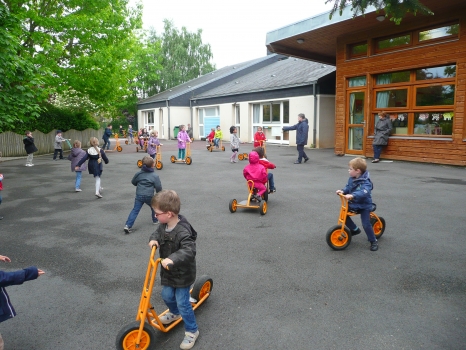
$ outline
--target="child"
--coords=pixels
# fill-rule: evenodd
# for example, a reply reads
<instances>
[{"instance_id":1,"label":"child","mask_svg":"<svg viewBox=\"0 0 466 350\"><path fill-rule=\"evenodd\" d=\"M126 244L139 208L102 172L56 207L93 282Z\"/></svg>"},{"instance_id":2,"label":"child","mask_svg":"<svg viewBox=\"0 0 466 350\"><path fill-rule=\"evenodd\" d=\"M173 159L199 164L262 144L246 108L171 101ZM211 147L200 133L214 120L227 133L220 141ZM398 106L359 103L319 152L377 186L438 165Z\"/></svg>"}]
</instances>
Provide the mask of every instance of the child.
<instances>
[{"instance_id":1,"label":"child","mask_svg":"<svg viewBox=\"0 0 466 350\"><path fill-rule=\"evenodd\" d=\"M219 148L219 142L222 138L223 140L223 132L221 130L220 125L217 125L215 133L214 142L216 148Z\"/></svg>"},{"instance_id":2,"label":"child","mask_svg":"<svg viewBox=\"0 0 466 350\"><path fill-rule=\"evenodd\" d=\"M373 189L373 185L370 179L370 175L368 171L366 171L367 167L366 161L360 157L350 160L348 170L350 177L347 184L344 189L335 191L338 194L344 194L348 202L348 209L351 211L356 211L360 214L362 224L370 244L370 251L378 251L378 242L375 236L370 220L370 213L372 209L372 205L371 190ZM348 215L346 219L346 225L351 231L352 236L359 234L361 231Z\"/></svg>"},{"instance_id":3,"label":"child","mask_svg":"<svg viewBox=\"0 0 466 350\"><path fill-rule=\"evenodd\" d=\"M158 132L154 130L152 130L150 134L150 137L148 141L147 153L153 158L151 159L155 159L156 155L157 147L157 145L162 145L158 139Z\"/></svg>"},{"instance_id":4,"label":"child","mask_svg":"<svg viewBox=\"0 0 466 350\"><path fill-rule=\"evenodd\" d=\"M266 141L266 137L263 131L262 127L258 126L257 131L254 136L254 142L253 146L256 147L262 147L264 142Z\"/></svg>"},{"instance_id":5,"label":"child","mask_svg":"<svg viewBox=\"0 0 466 350\"><path fill-rule=\"evenodd\" d=\"M129 215L124 228L124 233L129 234L134 223L144 203L151 207L152 217L153 224L159 223L151 206L151 201L154 194L154 190L159 193L162 189L161 182L159 176L154 173L155 162L154 159L149 156L145 156L142 161L143 165L140 171L133 176L131 183L135 186L137 186L136 191L136 195L133 209L132 210Z\"/></svg>"},{"instance_id":6,"label":"child","mask_svg":"<svg viewBox=\"0 0 466 350\"><path fill-rule=\"evenodd\" d=\"M120 125L119 128L119 133L123 138L124 132L122 125Z\"/></svg>"},{"instance_id":7,"label":"child","mask_svg":"<svg viewBox=\"0 0 466 350\"><path fill-rule=\"evenodd\" d=\"M53 160L57 160L56 158L58 153L60 153L59 159L64 159L63 157L62 142L66 141L66 139L62 137L62 132L61 130L57 130L55 139L54 148Z\"/></svg>"},{"instance_id":8,"label":"child","mask_svg":"<svg viewBox=\"0 0 466 350\"><path fill-rule=\"evenodd\" d=\"M44 271L41 270L34 266L32 266L25 269L13 272L5 272L0 270L0 323L16 316L16 313L10 301L8 294L4 288L11 285L19 285L26 281L33 280L44 274ZM0 255L0 261L7 262L11 262L10 258L6 256ZM0 349L4 350L3 349L4 344L2 336L0 334Z\"/></svg>"},{"instance_id":9,"label":"child","mask_svg":"<svg viewBox=\"0 0 466 350\"><path fill-rule=\"evenodd\" d=\"M132 125L128 125L128 129L127 134L129 144L133 144L133 132Z\"/></svg>"},{"instance_id":10,"label":"child","mask_svg":"<svg viewBox=\"0 0 466 350\"><path fill-rule=\"evenodd\" d=\"M178 151L179 149L178 155L178 159L183 160L185 159L185 154L186 144L187 142L191 142L191 140L185 129L185 125L180 125L180 129L177 136L178 144Z\"/></svg>"},{"instance_id":11,"label":"child","mask_svg":"<svg viewBox=\"0 0 466 350\"><path fill-rule=\"evenodd\" d=\"M264 148L262 147L257 147L253 149L253 150L257 152L260 158L259 163L265 167L267 169L274 169L276 168L275 164L274 164L267 159L265 155ZM268 180L269 184L269 192L267 193L272 193L276 192L276 189L274 183L274 179L273 174L271 171L267 171Z\"/></svg>"},{"instance_id":12,"label":"child","mask_svg":"<svg viewBox=\"0 0 466 350\"><path fill-rule=\"evenodd\" d=\"M155 244L159 249L163 268L160 273L162 288L161 296L170 310L158 319L164 324L168 324L182 317L185 328L185 337L180 345L180 349L191 349L199 335L198 327L190 301L190 286L194 283L196 276L196 232L183 215L179 215L180 207L180 199L176 192L171 190L163 190L154 196L151 204L160 223L157 229L150 237L149 245L152 249Z\"/></svg>"},{"instance_id":13,"label":"child","mask_svg":"<svg viewBox=\"0 0 466 350\"><path fill-rule=\"evenodd\" d=\"M90 137L90 144L91 146L81 160L76 164L75 171L79 171L79 167L89 158L88 166L89 174L93 174L96 180L95 187L95 196L100 199L102 197L101 193L103 189L101 186L101 176L103 169L102 158L107 165L109 161L103 149L98 148L99 143L97 137Z\"/></svg>"},{"instance_id":14,"label":"child","mask_svg":"<svg viewBox=\"0 0 466 350\"><path fill-rule=\"evenodd\" d=\"M149 137L149 133L148 133L146 128L141 128L139 136L139 144L141 149L145 148L144 147L144 139L150 138Z\"/></svg>"},{"instance_id":15,"label":"child","mask_svg":"<svg viewBox=\"0 0 466 350\"><path fill-rule=\"evenodd\" d=\"M257 190L257 195L254 195L253 199L254 198L259 202L261 201L261 197L263 193L267 190L265 185L268 180L267 174L265 168L259 162L259 156L257 152L253 151L249 153L249 163L243 170L243 174L246 180L251 180L254 182L254 186Z\"/></svg>"},{"instance_id":16,"label":"child","mask_svg":"<svg viewBox=\"0 0 466 350\"><path fill-rule=\"evenodd\" d=\"M112 125L110 124L108 124L106 129L105 130L102 138L104 142L102 149L103 148L104 150L106 146L108 151L110 148L110 138L112 134Z\"/></svg>"},{"instance_id":17,"label":"child","mask_svg":"<svg viewBox=\"0 0 466 350\"><path fill-rule=\"evenodd\" d=\"M232 163L237 163L236 156L239 151L239 146L241 142L237 135L237 129L235 126L231 126L230 129L230 141L232 152L232 156L231 154L230 161Z\"/></svg>"},{"instance_id":18,"label":"child","mask_svg":"<svg viewBox=\"0 0 466 350\"><path fill-rule=\"evenodd\" d=\"M0 174L0 204L2 203L2 199L1 192L3 189L3 174ZM0 216L0 220L4 219L3 218L3 216Z\"/></svg>"},{"instance_id":19,"label":"child","mask_svg":"<svg viewBox=\"0 0 466 350\"><path fill-rule=\"evenodd\" d=\"M73 147L67 159L71 161L71 171L76 173L75 188L75 192L81 192L80 186L82 174L82 170L83 171L87 170L87 165L86 163L82 164L79 168L79 170L75 170L76 168L77 163L86 155L85 151L81 149L81 143L79 140L75 140L73 144Z\"/></svg>"},{"instance_id":20,"label":"child","mask_svg":"<svg viewBox=\"0 0 466 350\"><path fill-rule=\"evenodd\" d=\"M37 151L38 151L34 143L34 139L31 132L30 131L26 131L25 135L27 136L23 139L24 146L25 144L25 149L27 154L27 158L25 166L34 166L33 162L32 164L33 158L33 153Z\"/></svg>"},{"instance_id":21,"label":"child","mask_svg":"<svg viewBox=\"0 0 466 350\"><path fill-rule=\"evenodd\" d=\"M212 143L215 137L215 128L211 128L211 132L209 134L206 139L209 143Z\"/></svg>"}]
</instances>

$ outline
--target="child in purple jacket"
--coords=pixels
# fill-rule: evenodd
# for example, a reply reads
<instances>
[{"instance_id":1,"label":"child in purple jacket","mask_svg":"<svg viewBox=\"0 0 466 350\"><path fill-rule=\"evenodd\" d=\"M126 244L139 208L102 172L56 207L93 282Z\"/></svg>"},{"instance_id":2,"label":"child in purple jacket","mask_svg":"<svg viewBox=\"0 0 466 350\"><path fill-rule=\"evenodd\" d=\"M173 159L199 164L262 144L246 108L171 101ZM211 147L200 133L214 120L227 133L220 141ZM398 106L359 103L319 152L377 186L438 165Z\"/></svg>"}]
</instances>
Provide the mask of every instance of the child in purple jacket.
<instances>
[{"instance_id":1,"label":"child in purple jacket","mask_svg":"<svg viewBox=\"0 0 466 350\"><path fill-rule=\"evenodd\" d=\"M185 158L185 154L186 144L187 142L191 142L191 140L188 134L185 129L185 125L180 125L180 130L177 137L178 141L178 148L179 150L178 155L178 159L184 160Z\"/></svg>"},{"instance_id":2,"label":"child in purple jacket","mask_svg":"<svg viewBox=\"0 0 466 350\"><path fill-rule=\"evenodd\" d=\"M79 140L75 140L73 144L73 147L67 159L71 161L71 170L72 172L76 172L75 189L76 192L81 192L80 186L82 174L82 171L86 171L87 169L87 163L83 163L79 168L79 170L75 170L77 164L82 158L86 156L86 152L85 151L81 149L81 143Z\"/></svg>"}]
</instances>

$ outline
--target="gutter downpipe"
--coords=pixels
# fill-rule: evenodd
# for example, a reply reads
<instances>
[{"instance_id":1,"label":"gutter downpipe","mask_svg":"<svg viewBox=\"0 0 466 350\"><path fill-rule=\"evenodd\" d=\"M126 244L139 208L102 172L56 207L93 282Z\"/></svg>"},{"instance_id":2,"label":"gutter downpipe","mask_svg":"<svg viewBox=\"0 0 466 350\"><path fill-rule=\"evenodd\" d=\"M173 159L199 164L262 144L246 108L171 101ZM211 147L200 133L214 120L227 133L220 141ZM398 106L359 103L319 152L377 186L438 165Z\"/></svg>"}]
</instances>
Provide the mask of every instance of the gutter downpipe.
<instances>
[{"instance_id":1,"label":"gutter downpipe","mask_svg":"<svg viewBox=\"0 0 466 350\"><path fill-rule=\"evenodd\" d=\"M194 130L193 121L193 114L192 105L192 101L191 99L189 100L190 104L190 112L191 128L193 128ZM194 134L193 137L194 139Z\"/></svg>"},{"instance_id":2,"label":"gutter downpipe","mask_svg":"<svg viewBox=\"0 0 466 350\"><path fill-rule=\"evenodd\" d=\"M311 148L317 148L316 145L316 132L317 114L317 105L316 86L316 82L313 82L313 87L314 103L314 107L313 126L313 143L311 144Z\"/></svg>"},{"instance_id":3,"label":"gutter downpipe","mask_svg":"<svg viewBox=\"0 0 466 350\"><path fill-rule=\"evenodd\" d=\"M170 132L170 110L169 101L167 98L166 103L167 110L168 126L168 140L170 140L171 139L170 134L171 130Z\"/></svg>"}]
</instances>

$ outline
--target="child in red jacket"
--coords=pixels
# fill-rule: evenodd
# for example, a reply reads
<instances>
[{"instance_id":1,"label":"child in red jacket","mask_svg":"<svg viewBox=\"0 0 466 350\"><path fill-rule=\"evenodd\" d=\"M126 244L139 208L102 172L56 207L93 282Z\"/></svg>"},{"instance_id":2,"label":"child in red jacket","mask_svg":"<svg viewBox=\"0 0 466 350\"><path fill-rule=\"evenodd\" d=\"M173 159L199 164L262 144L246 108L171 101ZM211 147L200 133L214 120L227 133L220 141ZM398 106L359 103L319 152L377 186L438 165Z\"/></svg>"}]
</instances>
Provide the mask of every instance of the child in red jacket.
<instances>
[{"instance_id":1,"label":"child in red jacket","mask_svg":"<svg viewBox=\"0 0 466 350\"><path fill-rule=\"evenodd\" d=\"M276 192L276 189L274 184L274 180L273 173L269 170L271 169L275 169L276 165L271 162L267 159L265 155L264 148L262 147L257 147L253 149L253 150L257 152L260 158L259 163L264 166L267 170L267 173L269 185L269 189L268 193L272 193Z\"/></svg>"},{"instance_id":2,"label":"child in red jacket","mask_svg":"<svg viewBox=\"0 0 466 350\"><path fill-rule=\"evenodd\" d=\"M257 131L254 136L254 142L253 146L256 147L262 147L263 143L266 141L266 137L264 133L263 132L262 127L258 126Z\"/></svg>"},{"instance_id":3,"label":"child in red jacket","mask_svg":"<svg viewBox=\"0 0 466 350\"><path fill-rule=\"evenodd\" d=\"M257 194L253 198L260 202L262 194L266 192L266 184L268 180L267 173L264 166L259 163L259 156L257 152L253 151L249 153L249 163L243 170L243 174L246 180L251 180L254 182L254 186L257 190Z\"/></svg>"}]
</instances>

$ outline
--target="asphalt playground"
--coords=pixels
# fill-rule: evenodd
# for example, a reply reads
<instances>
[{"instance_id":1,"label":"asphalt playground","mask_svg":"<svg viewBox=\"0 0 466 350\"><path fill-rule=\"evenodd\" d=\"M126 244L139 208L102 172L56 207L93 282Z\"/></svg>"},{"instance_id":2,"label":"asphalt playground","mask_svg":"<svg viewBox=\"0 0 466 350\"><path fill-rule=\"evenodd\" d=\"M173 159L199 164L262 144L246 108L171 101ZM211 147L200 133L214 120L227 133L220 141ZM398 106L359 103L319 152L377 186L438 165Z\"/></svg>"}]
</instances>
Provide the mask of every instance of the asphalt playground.
<instances>
[{"instance_id":1,"label":"asphalt playground","mask_svg":"<svg viewBox=\"0 0 466 350\"><path fill-rule=\"evenodd\" d=\"M241 172L246 162L230 163L229 144L226 152L208 152L203 141L194 141L191 165L170 163L170 156L177 154L176 141L162 141L163 169L158 171L163 188L176 190L182 201L182 212L197 231L197 275L209 275L213 280L212 295L196 312L200 335L193 349L358 349L464 349L466 342L466 260L465 211L466 168L396 161L368 165L374 185L373 199L387 226L377 252L371 252L364 234L356 236L345 251L332 251L324 240L327 230L337 223L340 203L334 191L345 186L348 177L347 164L351 157L336 157L332 150L306 150L311 161L298 165L293 164L298 155L295 147L269 145L267 149L268 158L278 166L274 173L277 191L269 197L267 214L262 216L256 210L241 210L231 214L228 208L230 199L245 200L248 188ZM84 173L80 193L74 192L74 175L67 160L52 161L52 155L35 156L34 167L25 167L25 158L0 162L0 173L4 174L3 202L0 206L0 254L11 257L12 263L0 263L0 269L11 271L34 265L47 272L37 280L6 288L19 316L0 324L6 350L91 349L115 349L115 336L123 326L135 320L149 255L148 239L154 229L148 206L142 209L130 235L124 235L123 227L134 202L135 188L130 182L137 169L136 162L144 156L135 146L123 144L123 152L109 152L102 178L103 199L94 197L94 178ZM156 332L156 349L178 349L185 333L181 323L169 333ZM151 302L159 313L164 310L158 278ZM244 143L239 150L248 153L253 145Z\"/></svg>"}]
</instances>

